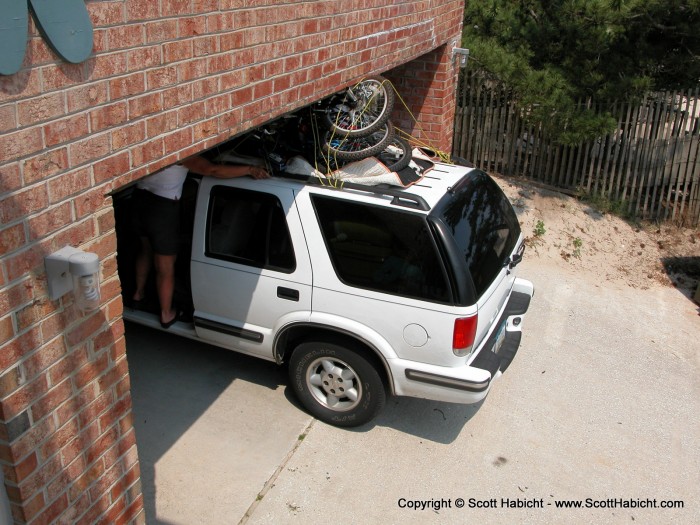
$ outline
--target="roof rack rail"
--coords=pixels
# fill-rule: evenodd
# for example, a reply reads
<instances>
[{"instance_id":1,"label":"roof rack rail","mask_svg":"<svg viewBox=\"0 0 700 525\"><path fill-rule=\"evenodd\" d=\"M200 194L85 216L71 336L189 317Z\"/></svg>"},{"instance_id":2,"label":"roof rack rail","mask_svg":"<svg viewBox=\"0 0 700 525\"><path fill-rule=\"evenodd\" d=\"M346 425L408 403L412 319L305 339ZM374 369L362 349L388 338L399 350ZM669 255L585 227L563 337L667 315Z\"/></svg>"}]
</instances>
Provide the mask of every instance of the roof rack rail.
<instances>
[{"instance_id":1,"label":"roof rack rail","mask_svg":"<svg viewBox=\"0 0 700 525\"><path fill-rule=\"evenodd\" d=\"M338 189L348 189L381 195L393 197L391 204L393 205L400 206L427 211L431 209L426 200L422 197L396 188L386 187L386 185L372 186L356 183L344 182L340 179L335 187L332 181L324 181L315 177L311 176L306 179L307 183Z\"/></svg>"}]
</instances>

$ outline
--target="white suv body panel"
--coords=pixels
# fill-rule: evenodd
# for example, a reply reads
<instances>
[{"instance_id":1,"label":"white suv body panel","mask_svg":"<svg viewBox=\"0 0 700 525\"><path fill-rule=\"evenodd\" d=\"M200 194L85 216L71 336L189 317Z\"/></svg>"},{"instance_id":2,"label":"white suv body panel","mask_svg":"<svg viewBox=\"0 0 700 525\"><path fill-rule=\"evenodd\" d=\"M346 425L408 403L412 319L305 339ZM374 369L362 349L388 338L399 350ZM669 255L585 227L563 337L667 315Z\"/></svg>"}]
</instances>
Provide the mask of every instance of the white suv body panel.
<instances>
[{"instance_id":1,"label":"white suv body panel","mask_svg":"<svg viewBox=\"0 0 700 525\"><path fill-rule=\"evenodd\" d=\"M191 277L196 334L185 334L216 345L270 360L281 360L277 345L282 344L280 334L293 327L321 328L350 335L364 344L367 352L373 352L384 367L391 391L397 395L460 403L475 403L487 396L492 380L501 374L497 367L494 373L474 365L482 351L489 353L505 336L520 335L524 311L505 315L513 292L532 297L532 283L516 277L511 266L505 266L472 306L459 306L395 295L348 285L339 278L334 267L311 198L318 194L408 213L428 215L429 210L403 209L390 203L393 198L354 190L337 191L320 185L310 185L287 179L252 180L245 178L224 180L204 177L200 183L192 242ZM205 243L210 193L215 186L224 186L271 194L281 200L294 250L296 264L292 273L252 267L207 256ZM463 167L438 164L423 180L405 191L422 196L431 207L470 170ZM478 315L476 338L471 353L458 358L452 348L455 319ZM299 294L295 300L285 296L287 290ZM514 253L523 241L521 234Z\"/></svg>"}]
</instances>

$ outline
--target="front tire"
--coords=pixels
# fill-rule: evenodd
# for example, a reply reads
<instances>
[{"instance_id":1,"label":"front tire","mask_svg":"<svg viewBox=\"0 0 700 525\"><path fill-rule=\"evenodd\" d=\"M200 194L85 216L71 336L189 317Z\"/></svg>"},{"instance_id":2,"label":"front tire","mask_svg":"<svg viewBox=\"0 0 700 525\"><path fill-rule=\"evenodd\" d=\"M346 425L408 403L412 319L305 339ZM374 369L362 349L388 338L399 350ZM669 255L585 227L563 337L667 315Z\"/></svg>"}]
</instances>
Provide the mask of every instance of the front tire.
<instances>
[{"instance_id":1,"label":"front tire","mask_svg":"<svg viewBox=\"0 0 700 525\"><path fill-rule=\"evenodd\" d=\"M290 360L289 371L292 387L298 398L309 413L323 422L340 427L349 427L361 425L370 421L380 412L386 402L386 393L382 380L374 366L357 352L334 343L317 341L302 343L293 352Z\"/></svg>"}]
</instances>

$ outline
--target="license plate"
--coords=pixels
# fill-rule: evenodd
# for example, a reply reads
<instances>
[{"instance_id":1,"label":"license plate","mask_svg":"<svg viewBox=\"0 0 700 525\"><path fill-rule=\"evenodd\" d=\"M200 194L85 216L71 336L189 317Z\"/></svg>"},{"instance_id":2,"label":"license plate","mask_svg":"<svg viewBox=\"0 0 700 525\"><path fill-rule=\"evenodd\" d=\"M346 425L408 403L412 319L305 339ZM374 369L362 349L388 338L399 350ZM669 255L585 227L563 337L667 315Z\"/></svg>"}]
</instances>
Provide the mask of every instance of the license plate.
<instances>
[{"instance_id":1,"label":"license plate","mask_svg":"<svg viewBox=\"0 0 700 525\"><path fill-rule=\"evenodd\" d=\"M498 329L495 342L492 348L492 353L498 354L499 351L505 339L506 333L506 324L504 321Z\"/></svg>"}]
</instances>

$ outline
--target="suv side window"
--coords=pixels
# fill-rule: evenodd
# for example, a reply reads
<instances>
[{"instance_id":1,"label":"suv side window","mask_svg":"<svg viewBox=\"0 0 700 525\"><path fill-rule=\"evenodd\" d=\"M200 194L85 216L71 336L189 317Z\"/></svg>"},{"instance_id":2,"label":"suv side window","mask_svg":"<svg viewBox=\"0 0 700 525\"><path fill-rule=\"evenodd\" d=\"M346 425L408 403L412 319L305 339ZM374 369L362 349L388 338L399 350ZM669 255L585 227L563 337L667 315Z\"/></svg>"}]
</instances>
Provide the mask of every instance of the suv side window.
<instances>
[{"instance_id":1,"label":"suv side window","mask_svg":"<svg viewBox=\"0 0 700 525\"><path fill-rule=\"evenodd\" d=\"M403 296L438 302L449 302L451 298L446 274L425 218L419 215L337 199L314 195L313 202L326 245L336 273L340 280L349 285Z\"/></svg>"},{"instance_id":2,"label":"suv side window","mask_svg":"<svg viewBox=\"0 0 700 525\"><path fill-rule=\"evenodd\" d=\"M215 258L246 265L288 273L292 273L296 267L296 261L284 211L278 198L270 194L216 185L211 192L207 223L205 252L207 257Z\"/></svg>"}]
</instances>

